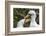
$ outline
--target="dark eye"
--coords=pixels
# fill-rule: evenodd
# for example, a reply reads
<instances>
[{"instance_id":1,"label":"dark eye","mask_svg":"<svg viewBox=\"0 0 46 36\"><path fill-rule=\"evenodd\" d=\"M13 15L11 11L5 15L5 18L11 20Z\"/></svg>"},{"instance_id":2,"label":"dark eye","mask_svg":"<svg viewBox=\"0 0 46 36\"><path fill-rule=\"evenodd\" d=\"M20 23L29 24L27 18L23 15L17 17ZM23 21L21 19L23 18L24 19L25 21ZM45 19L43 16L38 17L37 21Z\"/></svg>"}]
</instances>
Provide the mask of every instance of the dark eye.
<instances>
[{"instance_id":1,"label":"dark eye","mask_svg":"<svg viewBox=\"0 0 46 36\"><path fill-rule=\"evenodd\" d=\"M31 14L27 14L31 16L33 15Z\"/></svg>"}]
</instances>

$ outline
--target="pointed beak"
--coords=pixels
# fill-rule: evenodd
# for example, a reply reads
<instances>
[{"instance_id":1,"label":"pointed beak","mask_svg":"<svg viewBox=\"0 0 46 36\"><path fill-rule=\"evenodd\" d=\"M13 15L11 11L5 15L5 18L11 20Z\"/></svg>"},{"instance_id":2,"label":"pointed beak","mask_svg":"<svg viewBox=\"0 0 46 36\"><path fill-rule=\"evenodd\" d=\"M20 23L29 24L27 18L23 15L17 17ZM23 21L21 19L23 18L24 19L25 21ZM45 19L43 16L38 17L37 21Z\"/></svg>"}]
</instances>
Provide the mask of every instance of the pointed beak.
<instances>
[{"instance_id":1,"label":"pointed beak","mask_svg":"<svg viewBox=\"0 0 46 36\"><path fill-rule=\"evenodd\" d=\"M32 16L28 15L24 17L24 19L28 19Z\"/></svg>"}]
</instances>

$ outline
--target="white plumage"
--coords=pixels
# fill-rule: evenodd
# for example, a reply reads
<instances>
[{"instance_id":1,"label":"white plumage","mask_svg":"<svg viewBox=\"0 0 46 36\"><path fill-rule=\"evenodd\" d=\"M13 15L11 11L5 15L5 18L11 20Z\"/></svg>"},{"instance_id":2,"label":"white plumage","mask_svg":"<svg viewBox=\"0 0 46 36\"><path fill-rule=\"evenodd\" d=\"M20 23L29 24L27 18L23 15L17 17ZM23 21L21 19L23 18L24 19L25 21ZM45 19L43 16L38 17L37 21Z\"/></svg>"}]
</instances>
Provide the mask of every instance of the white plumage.
<instances>
[{"instance_id":1,"label":"white plumage","mask_svg":"<svg viewBox=\"0 0 46 36\"><path fill-rule=\"evenodd\" d=\"M21 27L19 28L23 27L23 26L25 19L23 19L19 21L17 25L17 27Z\"/></svg>"},{"instance_id":2,"label":"white plumage","mask_svg":"<svg viewBox=\"0 0 46 36\"><path fill-rule=\"evenodd\" d=\"M35 20L36 19L36 15L35 11L31 10L30 10L27 15L30 14L31 16L31 18L30 27L34 27L38 26L38 25ZM19 28L23 27L23 26L25 19L20 20L17 24L17 27L21 27Z\"/></svg>"}]
</instances>

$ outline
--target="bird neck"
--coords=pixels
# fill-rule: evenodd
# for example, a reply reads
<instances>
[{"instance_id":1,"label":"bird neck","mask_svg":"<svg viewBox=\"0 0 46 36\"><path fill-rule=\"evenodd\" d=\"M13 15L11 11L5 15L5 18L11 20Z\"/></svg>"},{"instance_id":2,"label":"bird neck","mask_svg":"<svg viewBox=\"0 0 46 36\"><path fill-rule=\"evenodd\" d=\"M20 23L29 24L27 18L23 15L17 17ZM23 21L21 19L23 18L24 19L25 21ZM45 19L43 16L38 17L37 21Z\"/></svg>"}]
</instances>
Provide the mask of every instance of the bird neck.
<instances>
[{"instance_id":1,"label":"bird neck","mask_svg":"<svg viewBox=\"0 0 46 36\"><path fill-rule=\"evenodd\" d=\"M31 17L31 21L35 21L36 17Z\"/></svg>"}]
</instances>

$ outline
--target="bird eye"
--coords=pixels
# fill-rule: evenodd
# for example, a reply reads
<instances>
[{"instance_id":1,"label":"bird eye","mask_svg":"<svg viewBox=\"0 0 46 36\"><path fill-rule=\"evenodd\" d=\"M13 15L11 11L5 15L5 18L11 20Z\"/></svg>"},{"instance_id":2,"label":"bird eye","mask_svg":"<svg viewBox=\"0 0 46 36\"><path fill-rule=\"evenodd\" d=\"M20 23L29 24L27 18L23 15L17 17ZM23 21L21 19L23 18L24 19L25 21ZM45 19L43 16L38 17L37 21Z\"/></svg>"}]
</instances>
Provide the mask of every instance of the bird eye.
<instances>
[{"instance_id":1,"label":"bird eye","mask_svg":"<svg viewBox=\"0 0 46 36\"><path fill-rule=\"evenodd\" d=\"M27 14L31 16L33 15L31 14Z\"/></svg>"}]
</instances>

